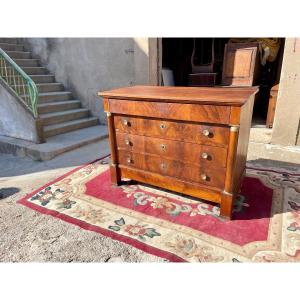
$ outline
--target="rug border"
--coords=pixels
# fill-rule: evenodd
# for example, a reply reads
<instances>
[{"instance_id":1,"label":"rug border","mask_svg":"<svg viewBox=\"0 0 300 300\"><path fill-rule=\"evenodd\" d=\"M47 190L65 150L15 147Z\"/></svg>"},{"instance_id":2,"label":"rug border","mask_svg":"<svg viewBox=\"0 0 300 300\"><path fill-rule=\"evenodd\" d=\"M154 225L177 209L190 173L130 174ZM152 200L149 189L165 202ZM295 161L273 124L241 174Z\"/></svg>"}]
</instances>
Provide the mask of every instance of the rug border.
<instances>
[{"instance_id":1,"label":"rug border","mask_svg":"<svg viewBox=\"0 0 300 300\"><path fill-rule=\"evenodd\" d=\"M256 253L260 251L264 251L265 249L258 250L256 245L265 245L267 242L269 246L271 242L274 239L273 234L274 229L271 225L272 231L273 232L269 232L267 240L263 241L254 241L246 244L242 246L226 240L210 235L206 233L202 232L201 238L204 242L212 244L215 246L223 248L227 251L232 251L229 246L233 247L238 255L242 256L250 260L253 256L252 252ZM273 191L272 199L272 203L271 214L274 210L274 201L277 201L277 193L282 191L282 189L274 189L274 186L270 187L270 184L265 182L261 178L256 175L251 174L249 177L252 178L257 179L260 183ZM87 196L90 201L94 201L98 202L100 200L108 206L111 202L86 194L85 185L91 178L88 178L78 184L85 189L80 191L85 195L85 200ZM137 212L138 214L142 214L144 219L154 224L156 224L156 222L152 220L156 218L143 213L144 212ZM176 223L170 221L164 220L163 223L166 223L174 229L173 227L174 225L176 229ZM193 238L199 238L197 234L189 232L185 232L185 234ZM130 211L130 209L123 207L119 207L123 214L125 211ZM189 231L195 232L195 230L191 228L187 227ZM274 222L274 218L270 218L270 223ZM185 225L178 225L183 229L185 228ZM281 226L278 230L279 235L280 234ZM277 216L274 217L277 218Z\"/></svg>"},{"instance_id":2,"label":"rug border","mask_svg":"<svg viewBox=\"0 0 300 300\"><path fill-rule=\"evenodd\" d=\"M99 233L105 236L121 242L125 244L128 244L140 250L153 255L166 259L170 260L172 262L188 262L180 257L174 254L143 243L135 239L111 231L98 226L93 225L83 221L44 207L42 207L28 201L28 199L48 186L53 184L63 179L73 173L85 167L90 164L97 162L110 156L110 153L100 158L77 167L62 175L38 188L15 202L19 203L24 206L32 209L46 215L50 215L56 218L72 224L84 229L87 230ZM247 165L247 169L257 170L277 173L281 174L285 172L276 171L268 169L264 169L253 167L248 167ZM299 174L293 174L289 174L296 176Z\"/></svg>"},{"instance_id":3,"label":"rug border","mask_svg":"<svg viewBox=\"0 0 300 300\"><path fill-rule=\"evenodd\" d=\"M131 238L91 224L85 222L69 216L47 208L39 206L35 204L28 201L28 199L46 187L55 183L56 182L61 180L73 173L88 165L96 162L110 156L110 154L105 156L88 163L82 165L75 168L53 180L49 182L23 197L17 201L17 203L46 215L50 215L56 218L72 224L84 229L87 230L99 233L105 236L132 246L140 250L153 255L159 257L170 260L172 262L188 262L180 257L174 254L143 243Z\"/></svg>"}]
</instances>

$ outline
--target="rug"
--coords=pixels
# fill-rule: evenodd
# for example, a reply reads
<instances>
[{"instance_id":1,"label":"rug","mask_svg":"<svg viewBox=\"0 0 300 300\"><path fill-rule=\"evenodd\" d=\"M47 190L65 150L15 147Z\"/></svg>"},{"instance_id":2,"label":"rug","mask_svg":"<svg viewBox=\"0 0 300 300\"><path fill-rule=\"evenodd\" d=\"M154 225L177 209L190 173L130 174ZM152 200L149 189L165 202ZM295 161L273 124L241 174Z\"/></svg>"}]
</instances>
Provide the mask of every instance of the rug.
<instances>
[{"instance_id":1,"label":"rug","mask_svg":"<svg viewBox=\"0 0 300 300\"><path fill-rule=\"evenodd\" d=\"M274 169L266 170L262 169L248 168L241 190L241 194L235 203L232 220L227 221L219 217L219 207L210 203L142 184L133 184L129 181L118 187L111 185L108 167L109 158L105 158L78 168L49 183L18 201L21 204L42 213L50 215L76 225L84 229L94 231L133 246L141 250L166 259L172 262L273 262L300 261L300 174L282 172Z\"/></svg>"}]
</instances>

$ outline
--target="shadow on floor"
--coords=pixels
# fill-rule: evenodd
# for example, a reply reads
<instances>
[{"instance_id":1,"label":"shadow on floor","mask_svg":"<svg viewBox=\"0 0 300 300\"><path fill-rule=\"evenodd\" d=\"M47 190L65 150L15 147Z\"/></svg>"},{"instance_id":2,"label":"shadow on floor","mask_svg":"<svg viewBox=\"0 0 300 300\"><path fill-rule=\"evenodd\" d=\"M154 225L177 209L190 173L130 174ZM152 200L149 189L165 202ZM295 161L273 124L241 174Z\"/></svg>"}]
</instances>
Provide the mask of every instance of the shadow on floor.
<instances>
[{"instance_id":1,"label":"shadow on floor","mask_svg":"<svg viewBox=\"0 0 300 300\"><path fill-rule=\"evenodd\" d=\"M299 164L291 163L282 161L267 159L259 158L261 159L247 160L247 166L255 167L260 168L267 168L265 169L274 168L281 168L286 169L286 172L290 171L293 172L300 174L300 161Z\"/></svg>"},{"instance_id":2,"label":"shadow on floor","mask_svg":"<svg viewBox=\"0 0 300 300\"><path fill-rule=\"evenodd\" d=\"M0 200L4 199L13 195L19 192L20 190L19 188L11 187L7 188L4 188L0 189Z\"/></svg>"}]
</instances>

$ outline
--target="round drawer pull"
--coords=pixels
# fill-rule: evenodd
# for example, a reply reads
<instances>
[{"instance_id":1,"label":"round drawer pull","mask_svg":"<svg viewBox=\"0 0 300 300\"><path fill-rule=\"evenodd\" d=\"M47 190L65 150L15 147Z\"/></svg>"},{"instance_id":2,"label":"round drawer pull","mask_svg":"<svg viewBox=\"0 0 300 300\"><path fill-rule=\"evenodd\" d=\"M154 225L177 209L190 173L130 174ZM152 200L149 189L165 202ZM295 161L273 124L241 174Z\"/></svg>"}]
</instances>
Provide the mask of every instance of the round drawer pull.
<instances>
[{"instance_id":1,"label":"round drawer pull","mask_svg":"<svg viewBox=\"0 0 300 300\"><path fill-rule=\"evenodd\" d=\"M132 159L131 158L127 158L127 163L130 163L128 164L132 163Z\"/></svg>"},{"instance_id":2,"label":"round drawer pull","mask_svg":"<svg viewBox=\"0 0 300 300\"><path fill-rule=\"evenodd\" d=\"M160 167L161 169L165 169L166 168L166 164L165 163L161 163Z\"/></svg>"},{"instance_id":3,"label":"round drawer pull","mask_svg":"<svg viewBox=\"0 0 300 300\"><path fill-rule=\"evenodd\" d=\"M209 130L205 129L202 131L202 132L204 136L209 136L210 134Z\"/></svg>"},{"instance_id":4,"label":"round drawer pull","mask_svg":"<svg viewBox=\"0 0 300 300\"><path fill-rule=\"evenodd\" d=\"M208 154L205 152L204 151L201 155L202 158L204 159L208 159Z\"/></svg>"},{"instance_id":5,"label":"round drawer pull","mask_svg":"<svg viewBox=\"0 0 300 300\"><path fill-rule=\"evenodd\" d=\"M166 127L166 125L164 124L160 124L160 128L163 129L167 128Z\"/></svg>"},{"instance_id":6,"label":"round drawer pull","mask_svg":"<svg viewBox=\"0 0 300 300\"><path fill-rule=\"evenodd\" d=\"M206 179L207 181L207 175L203 174L201 174L201 179L205 181Z\"/></svg>"},{"instance_id":7,"label":"round drawer pull","mask_svg":"<svg viewBox=\"0 0 300 300\"><path fill-rule=\"evenodd\" d=\"M126 118L125 120L124 118L123 123L125 126L129 126L130 123L129 122Z\"/></svg>"},{"instance_id":8,"label":"round drawer pull","mask_svg":"<svg viewBox=\"0 0 300 300\"><path fill-rule=\"evenodd\" d=\"M163 151L164 150L166 149L166 145L165 144L161 144L160 147Z\"/></svg>"},{"instance_id":9,"label":"round drawer pull","mask_svg":"<svg viewBox=\"0 0 300 300\"><path fill-rule=\"evenodd\" d=\"M130 140L126 139L128 140L125 140L125 144L127 145L131 145L131 144Z\"/></svg>"}]
</instances>

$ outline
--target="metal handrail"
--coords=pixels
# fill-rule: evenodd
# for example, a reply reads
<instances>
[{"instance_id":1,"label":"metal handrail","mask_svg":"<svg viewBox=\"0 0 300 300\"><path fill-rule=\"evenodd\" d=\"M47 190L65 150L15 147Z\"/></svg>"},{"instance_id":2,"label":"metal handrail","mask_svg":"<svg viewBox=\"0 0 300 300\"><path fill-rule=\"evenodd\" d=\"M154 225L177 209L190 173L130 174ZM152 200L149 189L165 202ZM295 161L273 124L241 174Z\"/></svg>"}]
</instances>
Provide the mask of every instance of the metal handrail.
<instances>
[{"instance_id":1,"label":"metal handrail","mask_svg":"<svg viewBox=\"0 0 300 300\"><path fill-rule=\"evenodd\" d=\"M38 90L33 80L16 64L14 60L11 59L4 50L0 48L0 78L14 91L18 98L29 110L33 115L36 119L38 116L37 108L38 96Z\"/></svg>"}]
</instances>

